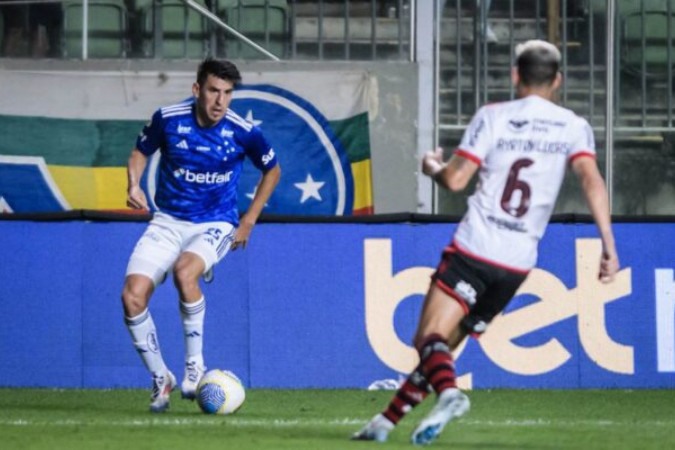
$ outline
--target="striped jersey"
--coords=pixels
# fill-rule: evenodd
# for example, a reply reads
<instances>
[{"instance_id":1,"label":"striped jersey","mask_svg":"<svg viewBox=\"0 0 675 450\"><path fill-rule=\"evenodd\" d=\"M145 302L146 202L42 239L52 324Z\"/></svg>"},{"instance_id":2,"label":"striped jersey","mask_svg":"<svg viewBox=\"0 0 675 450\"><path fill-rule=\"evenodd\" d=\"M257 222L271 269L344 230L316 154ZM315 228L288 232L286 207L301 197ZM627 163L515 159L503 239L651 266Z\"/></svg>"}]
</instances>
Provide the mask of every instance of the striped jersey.
<instances>
[{"instance_id":1,"label":"striped jersey","mask_svg":"<svg viewBox=\"0 0 675 450\"><path fill-rule=\"evenodd\" d=\"M137 139L136 148L148 157L158 150L162 153L159 163L155 202L159 210L179 219L199 223L214 221L226 221L238 227L237 186L245 158L249 158L257 169L264 173L278 164L275 152L266 140L260 129L228 109L222 120L211 127L202 127L197 123L194 98L182 103L161 108L154 113L151 120L143 129Z\"/></svg>"},{"instance_id":2,"label":"striped jersey","mask_svg":"<svg viewBox=\"0 0 675 450\"><path fill-rule=\"evenodd\" d=\"M459 250L480 259L515 271L528 271L536 264L538 243L543 235L555 205L568 163L578 156L596 156L593 132L588 122L571 111L538 96L533 95L516 100L484 106L475 115L467 128L455 153L479 164L479 184L468 202L468 209L456 231L453 241Z\"/></svg>"}]
</instances>

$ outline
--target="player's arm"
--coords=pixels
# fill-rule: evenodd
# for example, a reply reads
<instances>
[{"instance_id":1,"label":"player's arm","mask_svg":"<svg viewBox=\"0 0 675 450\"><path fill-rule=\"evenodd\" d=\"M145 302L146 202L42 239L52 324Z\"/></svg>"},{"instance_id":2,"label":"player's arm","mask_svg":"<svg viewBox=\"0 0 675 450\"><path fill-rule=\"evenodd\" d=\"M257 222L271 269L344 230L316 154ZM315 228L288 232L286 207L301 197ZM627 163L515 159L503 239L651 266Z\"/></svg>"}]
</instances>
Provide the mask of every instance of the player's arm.
<instances>
[{"instance_id":1,"label":"player's arm","mask_svg":"<svg viewBox=\"0 0 675 450\"><path fill-rule=\"evenodd\" d=\"M582 156L574 159L572 163L572 168L579 180L592 216L598 228L602 243L602 254L598 276L601 281L605 283L611 282L619 269L619 262L612 230L608 196L604 180L599 171L594 158Z\"/></svg>"},{"instance_id":2,"label":"player's arm","mask_svg":"<svg viewBox=\"0 0 675 450\"><path fill-rule=\"evenodd\" d=\"M144 170L147 164L147 156L136 148L134 148L129 157L127 167L127 178L128 182L127 191L127 206L128 206L134 209L149 209L146 197L140 186L140 181Z\"/></svg>"},{"instance_id":3,"label":"player's arm","mask_svg":"<svg viewBox=\"0 0 675 450\"><path fill-rule=\"evenodd\" d=\"M422 163L422 169L423 173L445 188L454 192L459 192L465 188L480 166L474 161L454 153L447 162L443 162L443 149L439 147L434 151L427 152L424 156Z\"/></svg>"},{"instance_id":4,"label":"player's arm","mask_svg":"<svg viewBox=\"0 0 675 450\"><path fill-rule=\"evenodd\" d=\"M249 238L250 234L264 207L274 190L280 179L281 171L279 164L276 164L274 167L264 172L256 190L250 206L245 214L241 217L239 226L235 234L234 241L231 248L235 250L239 247L245 248Z\"/></svg>"}]
</instances>

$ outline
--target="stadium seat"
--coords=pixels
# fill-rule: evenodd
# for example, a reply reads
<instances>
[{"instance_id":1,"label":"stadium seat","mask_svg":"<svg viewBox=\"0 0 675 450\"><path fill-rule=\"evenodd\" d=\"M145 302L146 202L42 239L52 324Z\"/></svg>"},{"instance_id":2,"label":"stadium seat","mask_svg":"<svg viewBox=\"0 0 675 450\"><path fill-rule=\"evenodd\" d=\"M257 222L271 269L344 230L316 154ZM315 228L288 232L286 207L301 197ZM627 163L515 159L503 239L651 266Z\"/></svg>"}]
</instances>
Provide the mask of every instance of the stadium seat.
<instances>
[{"instance_id":1,"label":"stadium seat","mask_svg":"<svg viewBox=\"0 0 675 450\"><path fill-rule=\"evenodd\" d=\"M209 54L210 38L210 32L211 26L208 20L181 0L164 0L156 5L161 9L161 23L162 29L159 34L162 38L162 55L154 55L153 10L153 0L142 0L136 4L140 14L143 39L143 52L146 56L167 58L171 59L182 58L201 59ZM206 7L204 0L196 0L200 4Z\"/></svg>"},{"instance_id":2,"label":"stadium seat","mask_svg":"<svg viewBox=\"0 0 675 450\"><path fill-rule=\"evenodd\" d=\"M220 0L218 5L220 17L230 26L262 47L279 57L284 58L287 54L287 47L289 29L288 18L288 5L286 0ZM225 57L230 58L255 59L266 59L265 56L233 35L226 33L223 52Z\"/></svg>"},{"instance_id":3,"label":"stadium seat","mask_svg":"<svg viewBox=\"0 0 675 450\"><path fill-rule=\"evenodd\" d=\"M644 5L644 15L641 8L641 2L630 2L623 0L619 6L620 22L620 52L622 67L629 72L641 74L643 70L643 58L645 64L644 69L647 76L661 78L667 76L668 64L668 47L672 45L675 40L675 0L671 9L671 15L668 16L667 3L663 0L645 0ZM669 20L671 28L671 41L668 40L668 24ZM675 48L673 48L671 57L675 63ZM644 32L646 46L642 47L642 38Z\"/></svg>"},{"instance_id":4,"label":"stadium seat","mask_svg":"<svg viewBox=\"0 0 675 450\"><path fill-rule=\"evenodd\" d=\"M126 6L123 0L88 0L88 58L121 58L126 56L128 48L127 28L128 18ZM79 58L82 54L82 43L83 15L82 2L71 0L63 3L63 35L62 51L64 57Z\"/></svg>"}]
</instances>

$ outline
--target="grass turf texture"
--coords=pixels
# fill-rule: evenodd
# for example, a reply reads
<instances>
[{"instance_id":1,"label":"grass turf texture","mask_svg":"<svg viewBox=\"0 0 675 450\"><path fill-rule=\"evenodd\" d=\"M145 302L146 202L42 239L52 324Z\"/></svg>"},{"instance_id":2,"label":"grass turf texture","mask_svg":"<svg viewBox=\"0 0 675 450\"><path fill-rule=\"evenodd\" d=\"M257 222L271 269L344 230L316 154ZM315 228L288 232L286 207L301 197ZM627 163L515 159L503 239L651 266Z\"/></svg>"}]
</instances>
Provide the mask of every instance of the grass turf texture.
<instances>
[{"instance_id":1,"label":"grass turf texture","mask_svg":"<svg viewBox=\"0 0 675 450\"><path fill-rule=\"evenodd\" d=\"M10 389L0 389L0 448L7 449L229 449L312 449L411 448L408 436L422 416L433 404L432 397L407 416L391 434L387 444L348 441L349 436L386 405L392 391L322 390L249 390L243 408L232 416L210 416L202 414L195 403L181 399L178 392L173 392L171 410L158 415L147 412L149 392L138 390L78 390ZM432 448L467 449L660 449L675 448L675 390L591 390L587 391L503 390L469 392L473 408L467 416L450 424Z\"/></svg>"}]
</instances>

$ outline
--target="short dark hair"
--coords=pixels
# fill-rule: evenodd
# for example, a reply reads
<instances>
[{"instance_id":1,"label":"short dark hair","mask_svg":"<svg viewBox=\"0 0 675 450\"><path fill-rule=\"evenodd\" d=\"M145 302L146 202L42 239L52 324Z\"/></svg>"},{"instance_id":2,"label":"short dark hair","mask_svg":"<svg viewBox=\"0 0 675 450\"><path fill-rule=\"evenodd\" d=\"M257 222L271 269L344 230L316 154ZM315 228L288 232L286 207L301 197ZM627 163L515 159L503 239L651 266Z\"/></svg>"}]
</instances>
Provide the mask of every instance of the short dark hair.
<instances>
[{"instance_id":1,"label":"short dark hair","mask_svg":"<svg viewBox=\"0 0 675 450\"><path fill-rule=\"evenodd\" d=\"M206 58L199 66L197 74L197 82L201 87L205 82L209 75L212 75L218 78L231 82L235 85L239 84L242 79L239 71L235 64L226 60L218 60L211 58Z\"/></svg>"},{"instance_id":2,"label":"short dark hair","mask_svg":"<svg viewBox=\"0 0 675 450\"><path fill-rule=\"evenodd\" d=\"M522 84L528 86L538 86L551 85L554 81L559 70L559 56L548 49L544 47L527 48L518 55L516 63L519 77Z\"/></svg>"}]
</instances>

